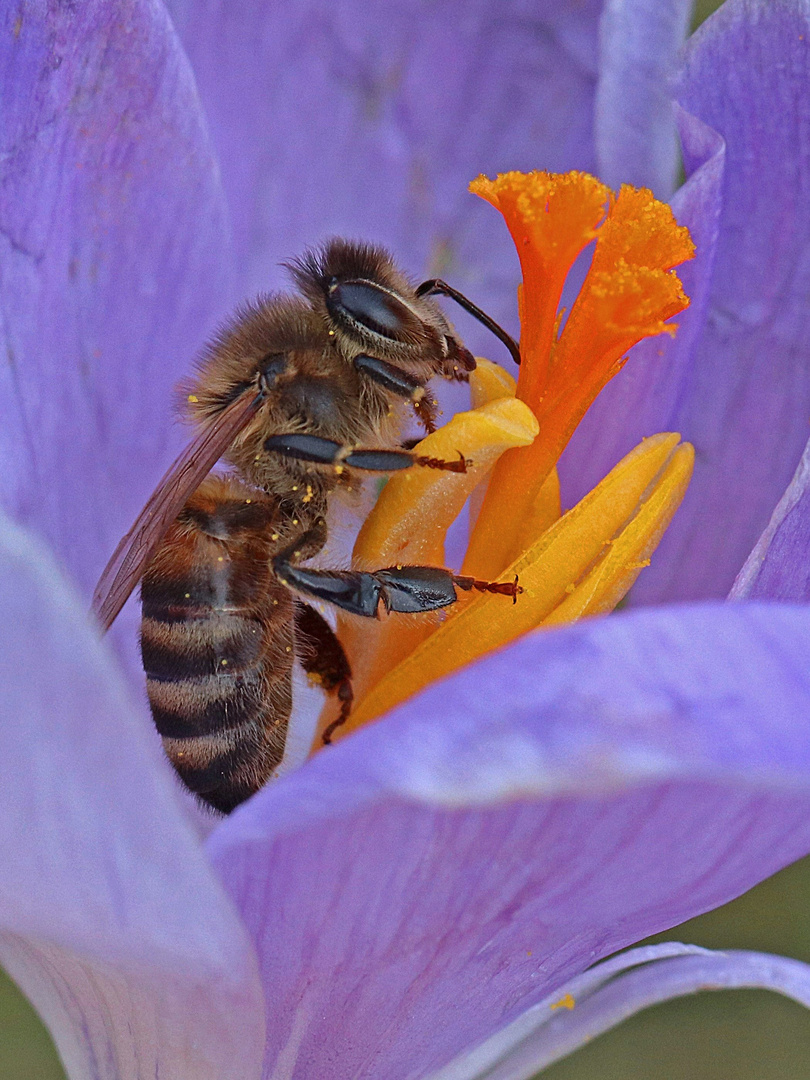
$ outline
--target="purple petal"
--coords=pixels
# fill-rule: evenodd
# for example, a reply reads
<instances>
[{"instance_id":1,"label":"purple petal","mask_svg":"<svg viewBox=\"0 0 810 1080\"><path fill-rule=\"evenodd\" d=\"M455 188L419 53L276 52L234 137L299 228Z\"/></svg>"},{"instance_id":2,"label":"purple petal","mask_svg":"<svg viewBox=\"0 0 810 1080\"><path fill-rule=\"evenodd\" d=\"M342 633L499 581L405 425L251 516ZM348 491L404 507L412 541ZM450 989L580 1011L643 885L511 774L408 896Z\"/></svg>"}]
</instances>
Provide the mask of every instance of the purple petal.
<instances>
[{"instance_id":1,"label":"purple petal","mask_svg":"<svg viewBox=\"0 0 810 1080\"><path fill-rule=\"evenodd\" d=\"M597 158L597 175L615 190L623 183L651 188L658 198L668 198L674 189L679 162L677 138L672 115L671 93L668 83L674 69L677 55L685 40L694 0L606 0L600 31L600 64L595 106L595 139Z\"/></svg>"},{"instance_id":2,"label":"purple petal","mask_svg":"<svg viewBox=\"0 0 810 1080\"><path fill-rule=\"evenodd\" d=\"M0 666L4 708L0 734L0 959L47 1022L69 1074L77 1080L192 1076L197 1080L251 1080L258 1077L263 1043L263 1003L253 952L231 903L212 874L197 836L184 816L182 800L144 711L133 709L111 661L46 552L33 537L3 520L0 526Z\"/></svg>"},{"instance_id":3,"label":"purple petal","mask_svg":"<svg viewBox=\"0 0 810 1080\"><path fill-rule=\"evenodd\" d=\"M616 463L645 437L663 430L678 430L676 419L681 402L691 393L693 356L697 342L704 329L717 240L725 159L725 145L717 134L689 114L677 112L689 178L672 200L672 208L679 223L688 227L698 250L695 258L677 270L691 301L689 308L676 319L679 329L674 339L664 335L641 342L633 349L623 370L604 389L576 431L559 465L565 505L574 505L603 478ZM642 589L649 571L644 571L636 589ZM652 562L656 566L662 560L658 553Z\"/></svg>"},{"instance_id":4,"label":"purple petal","mask_svg":"<svg viewBox=\"0 0 810 1080\"><path fill-rule=\"evenodd\" d=\"M435 1073L430 1080L474 1080L485 1075L488 1080L530 1080L535 1074L644 1008L681 996L704 990L753 988L774 990L810 1008L810 966L799 961L772 955L742 951L718 952L686 946L637 948L605 962L567 984L480 1047ZM575 1003L571 1009L560 1005L560 998L568 994Z\"/></svg>"},{"instance_id":5,"label":"purple petal","mask_svg":"<svg viewBox=\"0 0 810 1080\"><path fill-rule=\"evenodd\" d=\"M810 468L810 445L809 441L790 485L775 509L770 522L754 548L735 582L728 599L766 599L786 601L807 601L810 597Z\"/></svg>"},{"instance_id":6,"label":"purple petal","mask_svg":"<svg viewBox=\"0 0 810 1080\"><path fill-rule=\"evenodd\" d=\"M786 606L730 605L641 612L531 636L430 689L250 801L208 840L214 862L243 915L259 953L264 985L272 989L266 1074L280 1061L290 1077L420 1078L493 1033L594 961L641 938L723 903L810 849L809 612Z\"/></svg>"},{"instance_id":7,"label":"purple petal","mask_svg":"<svg viewBox=\"0 0 810 1080\"><path fill-rule=\"evenodd\" d=\"M224 203L190 69L160 2L131 0L122 5L93 0L77 5L45 0L38 4L6 5L0 49L0 152L4 161L0 213L0 271L3 401L0 498L11 514L44 537L87 594L109 556L184 436L171 432L173 387L229 297L228 250Z\"/></svg>"},{"instance_id":8,"label":"purple petal","mask_svg":"<svg viewBox=\"0 0 810 1080\"><path fill-rule=\"evenodd\" d=\"M485 0L445 0L427 5L384 0L374 3L257 4L251 0L171 0L169 5L192 62L218 150L233 217L243 289L249 294L282 281L277 262L334 233L386 243L410 272L424 276L441 272L516 332L517 261L499 216L466 191L475 175L514 169L593 169L592 116L597 60L597 26L603 0L561 4L555 0L510 0L495 6ZM473 322L463 322L472 344L498 356L500 347Z\"/></svg>"},{"instance_id":9,"label":"purple petal","mask_svg":"<svg viewBox=\"0 0 810 1080\"><path fill-rule=\"evenodd\" d=\"M725 595L791 478L805 445L810 407L810 365L806 362L810 329L810 216L807 212L807 192L810 187L810 18L806 4L765 0L731 0L709 19L691 40L678 97L684 107L722 135L727 145L724 198L709 314L703 334L693 354L690 386L665 429L679 431L696 446L696 466L691 488L647 575L639 583L638 596L647 602L666 599Z\"/></svg>"}]
</instances>

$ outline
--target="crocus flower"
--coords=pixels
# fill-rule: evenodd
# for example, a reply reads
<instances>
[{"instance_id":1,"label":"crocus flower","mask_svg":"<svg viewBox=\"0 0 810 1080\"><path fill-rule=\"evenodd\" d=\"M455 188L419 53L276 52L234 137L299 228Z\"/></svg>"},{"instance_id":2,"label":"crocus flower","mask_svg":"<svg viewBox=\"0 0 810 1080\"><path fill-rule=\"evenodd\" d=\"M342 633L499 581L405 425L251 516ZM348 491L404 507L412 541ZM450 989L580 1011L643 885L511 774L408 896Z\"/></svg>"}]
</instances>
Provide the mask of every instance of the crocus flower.
<instances>
[{"instance_id":1,"label":"crocus flower","mask_svg":"<svg viewBox=\"0 0 810 1080\"><path fill-rule=\"evenodd\" d=\"M329 232L384 240L413 272L440 269L507 324L519 274L494 214L462 194L468 177L519 168L584 169L668 194L676 162L665 77L687 18L685 2L481 5L318 5L299 10L237 2L172 4L173 23L158 0L69 5L33 0L3 14L0 275L5 346L0 597L5 718L0 728L0 959L47 1021L70 1077L524 1077L640 1006L705 985L768 985L808 1003L807 968L789 960L670 947L601 958L729 899L810 849L808 615L804 606L805 469L785 492L806 435L803 304L806 291L809 9L799 0L730 0L687 45L674 87L688 180L672 200L698 251L681 273L691 302L676 337L640 346L580 427L560 467L564 503L570 505L647 434L677 430L696 445L696 477L668 536L635 588L639 610L527 636L428 688L253 798L204 839L158 748L131 666L134 616L120 620L115 658L83 614L96 574L183 438L170 424L171 389L209 329L242 293L275 284L269 266ZM783 603L719 603L754 548L736 592ZM678 596L704 602L642 608Z\"/></svg>"}]
</instances>

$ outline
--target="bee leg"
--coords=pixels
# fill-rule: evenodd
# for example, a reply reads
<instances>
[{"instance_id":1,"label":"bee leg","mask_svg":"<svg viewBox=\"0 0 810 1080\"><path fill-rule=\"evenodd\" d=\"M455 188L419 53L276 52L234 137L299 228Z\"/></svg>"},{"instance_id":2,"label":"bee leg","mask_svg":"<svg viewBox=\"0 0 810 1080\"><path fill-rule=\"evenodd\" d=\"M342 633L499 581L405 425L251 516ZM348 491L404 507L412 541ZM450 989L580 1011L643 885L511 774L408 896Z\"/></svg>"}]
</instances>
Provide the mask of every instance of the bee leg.
<instances>
[{"instance_id":1,"label":"bee leg","mask_svg":"<svg viewBox=\"0 0 810 1080\"><path fill-rule=\"evenodd\" d=\"M343 446L332 440L309 434L293 433L285 435L273 435L264 442L264 449L298 460L334 466L339 471L346 466L374 472L395 472L415 465L452 472L466 473L469 463L461 453L456 461L450 461L418 455L405 450L371 449Z\"/></svg>"},{"instance_id":2,"label":"bee leg","mask_svg":"<svg viewBox=\"0 0 810 1080\"><path fill-rule=\"evenodd\" d=\"M452 299L493 333L508 349L513 360L519 366L521 361L519 346L512 337L489 316L458 291L441 279L430 279L418 286L415 294L419 297L437 295L442 295Z\"/></svg>"},{"instance_id":3,"label":"bee leg","mask_svg":"<svg viewBox=\"0 0 810 1080\"><path fill-rule=\"evenodd\" d=\"M436 431L437 402L425 385L418 379L392 364L378 358L361 354L354 358L354 366L362 374L391 392L410 401L416 414L428 433Z\"/></svg>"},{"instance_id":4,"label":"bee leg","mask_svg":"<svg viewBox=\"0 0 810 1080\"><path fill-rule=\"evenodd\" d=\"M350 713L354 696L351 679L351 668L343 648L335 633L323 617L308 604L298 603L296 607L295 620L298 658L305 672L309 675L328 693L336 696L340 705L339 715L325 730L322 737L324 744L328 744L335 729L345 723Z\"/></svg>"},{"instance_id":5,"label":"bee leg","mask_svg":"<svg viewBox=\"0 0 810 1080\"><path fill-rule=\"evenodd\" d=\"M522 591L516 580L508 582L492 582L458 576L444 568L415 565L392 567L372 572L312 569L294 565L294 551L278 554L273 560L273 571L281 582L295 590L364 617L378 617L380 604L389 612L416 613L438 610L451 605L457 601L456 588L498 593L515 598Z\"/></svg>"}]
</instances>

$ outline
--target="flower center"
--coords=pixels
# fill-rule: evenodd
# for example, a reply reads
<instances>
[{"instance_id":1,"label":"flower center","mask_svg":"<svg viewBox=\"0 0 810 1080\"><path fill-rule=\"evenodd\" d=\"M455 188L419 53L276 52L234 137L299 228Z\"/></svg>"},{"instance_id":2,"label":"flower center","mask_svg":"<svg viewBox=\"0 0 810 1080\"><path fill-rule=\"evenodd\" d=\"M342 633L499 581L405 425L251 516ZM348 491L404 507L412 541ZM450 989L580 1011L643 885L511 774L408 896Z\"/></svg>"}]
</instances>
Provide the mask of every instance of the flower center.
<instances>
[{"instance_id":1,"label":"flower center","mask_svg":"<svg viewBox=\"0 0 810 1080\"><path fill-rule=\"evenodd\" d=\"M473 526L462 573L485 579L519 580L522 591L513 605L507 597L488 593L462 596L444 615L382 616L380 620L339 619L339 632L354 669L356 704L348 723L334 733L337 739L385 712L436 679L535 628L610 611L623 598L650 557L682 499L691 476L694 451L674 434L653 435L628 455L579 504L561 516L556 463L587 408L625 361L627 351L642 338L677 331L670 319L690 303L673 268L694 255L688 231L676 224L670 209L646 191L624 186L616 197L596 179L583 173L511 173L490 180L480 176L470 188L502 212L518 250L523 278L519 291L522 361L517 385L506 372L485 360L471 376L472 410L458 415L419 444L418 453L450 459L461 453L475 463L466 474L409 469L389 479L357 539L353 558L357 567L374 569L395 564L443 564L445 532L470 497ZM560 302L567 275L581 251L593 241L593 260L565 322Z\"/></svg>"}]
</instances>

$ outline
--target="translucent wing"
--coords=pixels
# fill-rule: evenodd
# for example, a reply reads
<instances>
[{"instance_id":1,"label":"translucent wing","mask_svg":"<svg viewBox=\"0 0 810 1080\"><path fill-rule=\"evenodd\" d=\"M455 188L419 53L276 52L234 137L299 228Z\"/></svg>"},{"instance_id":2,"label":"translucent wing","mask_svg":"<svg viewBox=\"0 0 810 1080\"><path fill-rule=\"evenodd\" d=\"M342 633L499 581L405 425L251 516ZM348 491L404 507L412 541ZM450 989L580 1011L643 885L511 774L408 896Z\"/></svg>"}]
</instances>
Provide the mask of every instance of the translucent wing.
<instances>
[{"instance_id":1,"label":"translucent wing","mask_svg":"<svg viewBox=\"0 0 810 1080\"><path fill-rule=\"evenodd\" d=\"M254 385L238 397L203 427L182 452L163 477L129 531L121 540L101 576L94 592L92 610L105 632L112 624L140 578L150 558L189 497L194 492L235 438L256 413L263 400L263 393Z\"/></svg>"}]
</instances>

